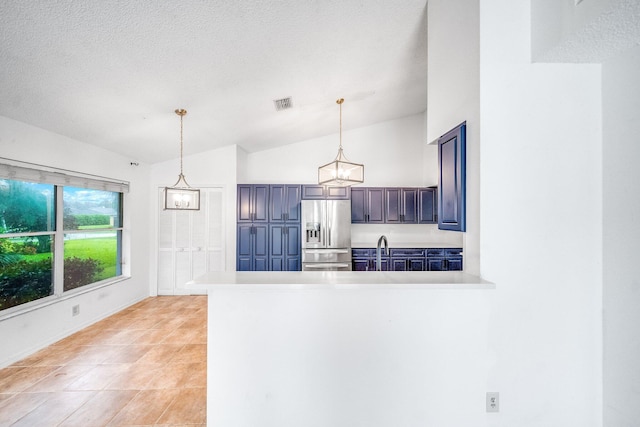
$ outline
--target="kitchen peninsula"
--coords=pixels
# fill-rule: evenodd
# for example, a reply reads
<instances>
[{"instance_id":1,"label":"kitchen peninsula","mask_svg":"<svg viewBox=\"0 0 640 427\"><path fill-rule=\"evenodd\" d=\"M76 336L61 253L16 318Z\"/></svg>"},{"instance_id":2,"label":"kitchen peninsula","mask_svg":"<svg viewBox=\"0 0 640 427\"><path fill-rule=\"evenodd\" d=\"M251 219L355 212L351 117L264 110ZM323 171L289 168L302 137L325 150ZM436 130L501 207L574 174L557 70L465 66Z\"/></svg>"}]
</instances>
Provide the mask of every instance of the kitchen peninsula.
<instances>
[{"instance_id":1,"label":"kitchen peninsula","mask_svg":"<svg viewBox=\"0 0 640 427\"><path fill-rule=\"evenodd\" d=\"M493 295L494 284L462 272L360 272L325 271L321 272L241 272L211 273L188 283L189 288L206 289L209 298L208 328L207 418L209 426L366 426L370 427L448 425L460 415L459 407L476 408L479 417L483 412L482 400L487 387L486 378L491 362L487 353L489 309Z\"/></svg>"}]
</instances>

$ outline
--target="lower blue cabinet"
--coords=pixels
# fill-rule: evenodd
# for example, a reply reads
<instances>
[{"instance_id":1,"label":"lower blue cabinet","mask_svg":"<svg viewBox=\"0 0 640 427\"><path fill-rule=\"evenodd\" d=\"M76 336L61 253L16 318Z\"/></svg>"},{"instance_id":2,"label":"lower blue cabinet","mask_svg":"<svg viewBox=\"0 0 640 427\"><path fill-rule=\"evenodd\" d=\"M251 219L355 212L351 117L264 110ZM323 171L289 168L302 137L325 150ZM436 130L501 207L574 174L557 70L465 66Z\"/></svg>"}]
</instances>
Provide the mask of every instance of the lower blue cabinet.
<instances>
[{"instance_id":1,"label":"lower blue cabinet","mask_svg":"<svg viewBox=\"0 0 640 427\"><path fill-rule=\"evenodd\" d=\"M269 254L268 247L268 225L265 223L239 223L237 227L237 271L269 271L268 258Z\"/></svg>"},{"instance_id":2,"label":"lower blue cabinet","mask_svg":"<svg viewBox=\"0 0 640 427\"><path fill-rule=\"evenodd\" d=\"M269 224L269 270L274 271L299 271L301 268L300 225Z\"/></svg>"},{"instance_id":3,"label":"lower blue cabinet","mask_svg":"<svg viewBox=\"0 0 640 427\"><path fill-rule=\"evenodd\" d=\"M376 271L377 264L376 249L352 249L352 271ZM390 259L388 255L381 255L381 271L388 271Z\"/></svg>"},{"instance_id":4,"label":"lower blue cabinet","mask_svg":"<svg viewBox=\"0 0 640 427\"><path fill-rule=\"evenodd\" d=\"M463 268L463 257L461 248L392 248L389 255L381 256L383 271L461 271ZM352 250L352 255L353 271L374 271L376 268L376 248L359 248Z\"/></svg>"},{"instance_id":5,"label":"lower blue cabinet","mask_svg":"<svg viewBox=\"0 0 640 427\"><path fill-rule=\"evenodd\" d=\"M394 271L425 271L425 249L416 248L400 249L393 248L390 250L391 260L391 269Z\"/></svg>"},{"instance_id":6,"label":"lower blue cabinet","mask_svg":"<svg viewBox=\"0 0 640 427\"><path fill-rule=\"evenodd\" d=\"M301 271L300 225L257 223L237 225L237 271Z\"/></svg>"},{"instance_id":7,"label":"lower blue cabinet","mask_svg":"<svg viewBox=\"0 0 640 427\"><path fill-rule=\"evenodd\" d=\"M446 249L427 249L427 254L426 258L427 262L427 271L463 271L463 257L461 248L448 248Z\"/></svg>"}]
</instances>

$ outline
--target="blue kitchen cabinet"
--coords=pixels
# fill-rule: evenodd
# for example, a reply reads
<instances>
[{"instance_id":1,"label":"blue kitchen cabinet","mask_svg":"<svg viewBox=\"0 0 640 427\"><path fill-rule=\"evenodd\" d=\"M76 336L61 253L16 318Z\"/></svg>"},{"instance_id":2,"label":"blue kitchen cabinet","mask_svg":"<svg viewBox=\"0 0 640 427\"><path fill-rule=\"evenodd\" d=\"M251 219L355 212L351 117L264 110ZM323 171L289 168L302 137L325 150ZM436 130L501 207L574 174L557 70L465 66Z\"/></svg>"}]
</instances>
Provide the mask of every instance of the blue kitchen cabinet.
<instances>
[{"instance_id":1,"label":"blue kitchen cabinet","mask_svg":"<svg viewBox=\"0 0 640 427\"><path fill-rule=\"evenodd\" d=\"M300 211L301 185L259 184L239 184L237 192L237 254L236 271L297 271L301 270Z\"/></svg>"},{"instance_id":2,"label":"blue kitchen cabinet","mask_svg":"<svg viewBox=\"0 0 640 427\"><path fill-rule=\"evenodd\" d=\"M376 249L372 248L363 249L357 248L359 249L352 249L352 271L376 271L377 262ZM381 255L381 271L389 271L389 255Z\"/></svg>"},{"instance_id":3,"label":"blue kitchen cabinet","mask_svg":"<svg viewBox=\"0 0 640 427\"><path fill-rule=\"evenodd\" d=\"M301 271L300 225L274 224L269 224L269 270L274 271Z\"/></svg>"},{"instance_id":4,"label":"blue kitchen cabinet","mask_svg":"<svg viewBox=\"0 0 640 427\"><path fill-rule=\"evenodd\" d=\"M466 225L466 121L450 131L438 139L439 179L438 224L438 229L454 231L466 231Z\"/></svg>"},{"instance_id":5,"label":"blue kitchen cabinet","mask_svg":"<svg viewBox=\"0 0 640 427\"><path fill-rule=\"evenodd\" d=\"M239 223L237 226L237 271L269 271L268 259L269 255L268 240L268 225L265 223Z\"/></svg>"},{"instance_id":6,"label":"blue kitchen cabinet","mask_svg":"<svg viewBox=\"0 0 640 427\"><path fill-rule=\"evenodd\" d=\"M237 187L237 222L266 222L270 219L268 217L269 193L269 185L265 184L239 184Z\"/></svg>"},{"instance_id":7,"label":"blue kitchen cabinet","mask_svg":"<svg viewBox=\"0 0 640 427\"><path fill-rule=\"evenodd\" d=\"M461 271L463 268L463 257L461 248L391 248L388 255L382 255L382 271ZM352 249L353 271L371 271L375 270L376 260L376 248L359 248Z\"/></svg>"},{"instance_id":8,"label":"blue kitchen cabinet","mask_svg":"<svg viewBox=\"0 0 640 427\"><path fill-rule=\"evenodd\" d=\"M273 184L269 186L269 202L268 206L269 218L270 223L300 223L300 217L301 187L300 185Z\"/></svg>"},{"instance_id":9,"label":"blue kitchen cabinet","mask_svg":"<svg viewBox=\"0 0 640 427\"><path fill-rule=\"evenodd\" d=\"M348 200L350 197L351 187L315 185L302 185L302 200Z\"/></svg>"},{"instance_id":10,"label":"blue kitchen cabinet","mask_svg":"<svg viewBox=\"0 0 640 427\"><path fill-rule=\"evenodd\" d=\"M454 249L445 249L445 262L447 271L463 271L463 263L462 248L456 248Z\"/></svg>"},{"instance_id":11,"label":"blue kitchen cabinet","mask_svg":"<svg viewBox=\"0 0 640 427\"><path fill-rule=\"evenodd\" d=\"M409 224L418 222L418 188L385 188L385 218L385 223L407 223Z\"/></svg>"},{"instance_id":12,"label":"blue kitchen cabinet","mask_svg":"<svg viewBox=\"0 0 640 427\"><path fill-rule=\"evenodd\" d=\"M433 187L427 188L418 188L418 217L417 222L421 224L438 224L437 215L437 188Z\"/></svg>"},{"instance_id":13,"label":"blue kitchen cabinet","mask_svg":"<svg viewBox=\"0 0 640 427\"><path fill-rule=\"evenodd\" d=\"M372 224L376 223L381 224L385 222L384 210L385 204L384 188L369 187L351 188L351 207L352 223L367 223Z\"/></svg>"},{"instance_id":14,"label":"blue kitchen cabinet","mask_svg":"<svg viewBox=\"0 0 640 427\"><path fill-rule=\"evenodd\" d=\"M445 249L439 248L433 248L431 249L427 249L426 262L428 271L463 271L463 257L461 248L449 248Z\"/></svg>"},{"instance_id":15,"label":"blue kitchen cabinet","mask_svg":"<svg viewBox=\"0 0 640 427\"><path fill-rule=\"evenodd\" d=\"M418 248L392 248L390 251L390 258L391 262L390 266L393 271L425 271L425 250Z\"/></svg>"}]
</instances>

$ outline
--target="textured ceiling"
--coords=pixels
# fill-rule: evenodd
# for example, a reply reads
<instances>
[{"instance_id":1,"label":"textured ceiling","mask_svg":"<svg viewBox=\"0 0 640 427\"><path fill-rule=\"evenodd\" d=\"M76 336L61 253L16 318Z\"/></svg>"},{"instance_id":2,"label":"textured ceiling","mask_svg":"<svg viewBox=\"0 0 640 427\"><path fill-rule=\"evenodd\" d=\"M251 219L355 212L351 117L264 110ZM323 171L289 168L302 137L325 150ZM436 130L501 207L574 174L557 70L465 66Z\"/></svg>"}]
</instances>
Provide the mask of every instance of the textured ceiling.
<instances>
[{"instance_id":1,"label":"textured ceiling","mask_svg":"<svg viewBox=\"0 0 640 427\"><path fill-rule=\"evenodd\" d=\"M178 107L189 110L184 120L185 156L235 143L251 152L338 132L337 97L344 97L343 126L345 130L422 112L426 109L426 0L208 0L159 1L101 0L1 0L0 5L0 115L130 156L132 160L154 163L179 156L179 117L172 112ZM294 109L277 112L272 100L292 96Z\"/></svg>"}]
</instances>

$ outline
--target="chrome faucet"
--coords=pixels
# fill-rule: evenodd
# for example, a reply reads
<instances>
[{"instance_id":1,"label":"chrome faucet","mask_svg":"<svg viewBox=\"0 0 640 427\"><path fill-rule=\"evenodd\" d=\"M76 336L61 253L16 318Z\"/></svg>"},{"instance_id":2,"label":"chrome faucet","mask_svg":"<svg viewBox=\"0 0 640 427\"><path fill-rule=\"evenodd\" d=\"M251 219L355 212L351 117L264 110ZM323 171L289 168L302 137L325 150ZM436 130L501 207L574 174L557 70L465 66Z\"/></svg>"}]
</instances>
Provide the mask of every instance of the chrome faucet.
<instances>
[{"instance_id":1,"label":"chrome faucet","mask_svg":"<svg viewBox=\"0 0 640 427\"><path fill-rule=\"evenodd\" d=\"M376 271L382 271L381 247L382 242L384 242L385 250L385 255L388 255L388 243L387 239L385 235L381 235L379 239L378 239L376 251Z\"/></svg>"}]
</instances>

